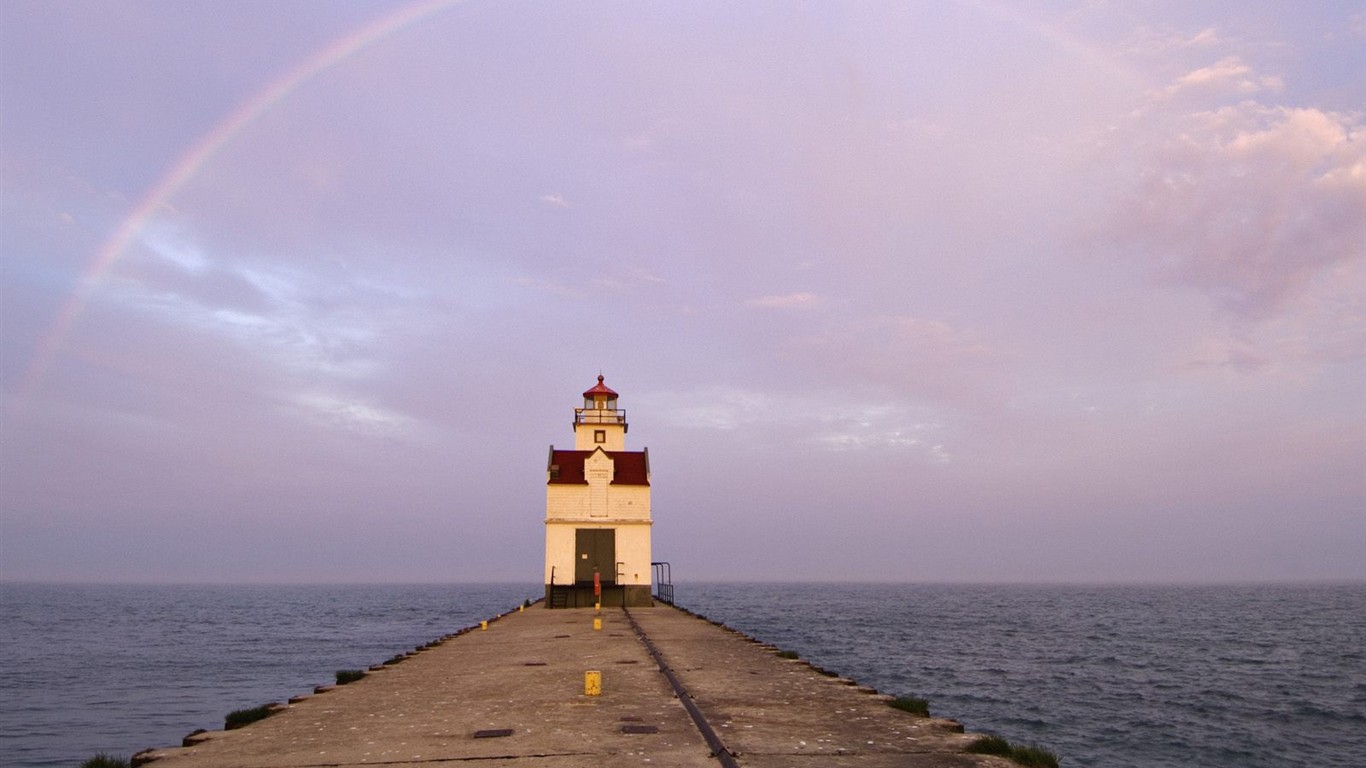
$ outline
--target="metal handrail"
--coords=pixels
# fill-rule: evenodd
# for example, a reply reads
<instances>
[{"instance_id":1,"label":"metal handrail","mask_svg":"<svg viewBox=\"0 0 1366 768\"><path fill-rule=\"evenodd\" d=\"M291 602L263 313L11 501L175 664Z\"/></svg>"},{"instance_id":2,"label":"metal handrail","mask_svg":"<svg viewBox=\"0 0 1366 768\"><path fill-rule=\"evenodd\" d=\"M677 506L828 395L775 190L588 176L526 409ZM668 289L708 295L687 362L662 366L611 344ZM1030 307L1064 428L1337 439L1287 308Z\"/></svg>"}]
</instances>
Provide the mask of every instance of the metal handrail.
<instances>
[{"instance_id":1,"label":"metal handrail","mask_svg":"<svg viewBox=\"0 0 1366 768\"><path fill-rule=\"evenodd\" d=\"M670 563L663 561L651 563L654 574L654 580L656 587L655 598L669 604L674 604L674 591L671 576L671 567Z\"/></svg>"},{"instance_id":2,"label":"metal handrail","mask_svg":"<svg viewBox=\"0 0 1366 768\"><path fill-rule=\"evenodd\" d=\"M555 608L556 600L557 596L565 594L566 586L555 584L556 567L552 565L550 580L549 591L547 597L547 608Z\"/></svg>"}]
</instances>

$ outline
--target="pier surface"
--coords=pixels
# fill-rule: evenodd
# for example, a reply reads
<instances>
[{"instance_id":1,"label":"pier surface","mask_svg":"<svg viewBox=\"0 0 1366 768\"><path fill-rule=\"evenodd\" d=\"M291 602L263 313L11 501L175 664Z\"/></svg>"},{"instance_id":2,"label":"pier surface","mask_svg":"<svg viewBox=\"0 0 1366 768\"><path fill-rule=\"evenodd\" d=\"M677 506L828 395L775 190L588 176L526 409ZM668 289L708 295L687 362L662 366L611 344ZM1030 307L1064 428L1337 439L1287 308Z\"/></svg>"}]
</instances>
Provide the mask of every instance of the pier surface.
<instances>
[{"instance_id":1,"label":"pier surface","mask_svg":"<svg viewBox=\"0 0 1366 768\"><path fill-rule=\"evenodd\" d=\"M592 610L549 610L539 605L504 617L371 673L362 680L292 701L286 710L238 730L208 732L187 738L188 747L148 750L135 758L156 768L254 768L379 765L440 768L461 765L572 768L606 766L697 766L923 768L1015 765L999 758L961 753L973 737L958 732L953 721L917 717L887 706L888 697L775 653L775 649L671 607L602 610L602 630L594 630ZM585 696L585 672L601 672L601 695ZM681 698L649 650L650 644L686 693ZM717 757L703 732L709 728L724 751ZM684 704L691 701L702 722L700 726Z\"/></svg>"}]
</instances>

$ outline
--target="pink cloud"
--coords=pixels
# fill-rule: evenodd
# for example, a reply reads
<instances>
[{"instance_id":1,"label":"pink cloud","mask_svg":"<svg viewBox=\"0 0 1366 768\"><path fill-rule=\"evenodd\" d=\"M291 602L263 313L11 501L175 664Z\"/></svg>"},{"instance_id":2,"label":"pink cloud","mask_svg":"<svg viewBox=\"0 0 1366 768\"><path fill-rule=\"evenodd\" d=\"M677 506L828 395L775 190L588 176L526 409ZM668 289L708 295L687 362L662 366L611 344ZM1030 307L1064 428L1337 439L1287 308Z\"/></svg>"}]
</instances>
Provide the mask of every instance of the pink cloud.
<instances>
[{"instance_id":1,"label":"pink cloud","mask_svg":"<svg viewBox=\"0 0 1366 768\"><path fill-rule=\"evenodd\" d=\"M1249 95L1264 90L1277 91L1281 89L1282 83L1279 77L1259 75L1238 56L1229 56L1212 65L1194 70L1178 78L1160 93L1162 97L1167 98L1197 94L1220 93L1242 95Z\"/></svg>"},{"instance_id":2,"label":"pink cloud","mask_svg":"<svg viewBox=\"0 0 1366 768\"><path fill-rule=\"evenodd\" d=\"M979 405L992 399L986 390L1000 384L1000 356L974 335L940 321L906 315L874 317L856 321L792 342L790 350L818 363L821 370L843 382L856 381L874 385L897 394L914 398L949 403L973 402Z\"/></svg>"},{"instance_id":3,"label":"pink cloud","mask_svg":"<svg viewBox=\"0 0 1366 768\"><path fill-rule=\"evenodd\" d=\"M821 303L820 297L810 292L797 292L783 295L768 295L748 300L744 303L746 307L777 309L796 309L813 307Z\"/></svg>"},{"instance_id":4,"label":"pink cloud","mask_svg":"<svg viewBox=\"0 0 1366 768\"><path fill-rule=\"evenodd\" d=\"M1153 269L1169 281L1202 290L1225 309L1245 318L1265 318L1308 289L1315 275L1341 262L1366 258L1366 153L1361 137L1360 116L1305 108L1269 107L1247 102L1238 105L1187 115L1145 147L1138 183L1116 213L1121 240L1135 256L1152 261Z\"/></svg>"}]
</instances>

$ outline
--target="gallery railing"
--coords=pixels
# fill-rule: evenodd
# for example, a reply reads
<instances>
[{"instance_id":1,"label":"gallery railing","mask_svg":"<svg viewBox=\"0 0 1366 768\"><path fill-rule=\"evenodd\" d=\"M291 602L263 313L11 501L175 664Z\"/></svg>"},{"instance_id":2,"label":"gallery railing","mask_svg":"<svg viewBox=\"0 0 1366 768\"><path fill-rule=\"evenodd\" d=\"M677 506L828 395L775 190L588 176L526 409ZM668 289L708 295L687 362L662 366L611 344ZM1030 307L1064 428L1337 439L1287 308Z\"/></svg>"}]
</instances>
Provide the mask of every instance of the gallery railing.
<instances>
[{"instance_id":1,"label":"gallery railing","mask_svg":"<svg viewBox=\"0 0 1366 768\"><path fill-rule=\"evenodd\" d=\"M575 408L575 424L626 424L626 411L622 409L595 409Z\"/></svg>"}]
</instances>

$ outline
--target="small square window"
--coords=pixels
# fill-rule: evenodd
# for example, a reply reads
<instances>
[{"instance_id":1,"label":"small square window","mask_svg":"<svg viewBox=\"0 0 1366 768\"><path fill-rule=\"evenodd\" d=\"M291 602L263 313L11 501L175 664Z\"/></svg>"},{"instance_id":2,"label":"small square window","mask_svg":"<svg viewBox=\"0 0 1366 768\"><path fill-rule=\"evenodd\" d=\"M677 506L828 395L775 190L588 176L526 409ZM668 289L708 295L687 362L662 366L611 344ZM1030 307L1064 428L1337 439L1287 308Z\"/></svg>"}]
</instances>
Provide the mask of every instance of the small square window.
<instances>
[{"instance_id":1,"label":"small square window","mask_svg":"<svg viewBox=\"0 0 1366 768\"><path fill-rule=\"evenodd\" d=\"M606 443L606 435L605 430L594 430L594 442L599 444Z\"/></svg>"}]
</instances>

